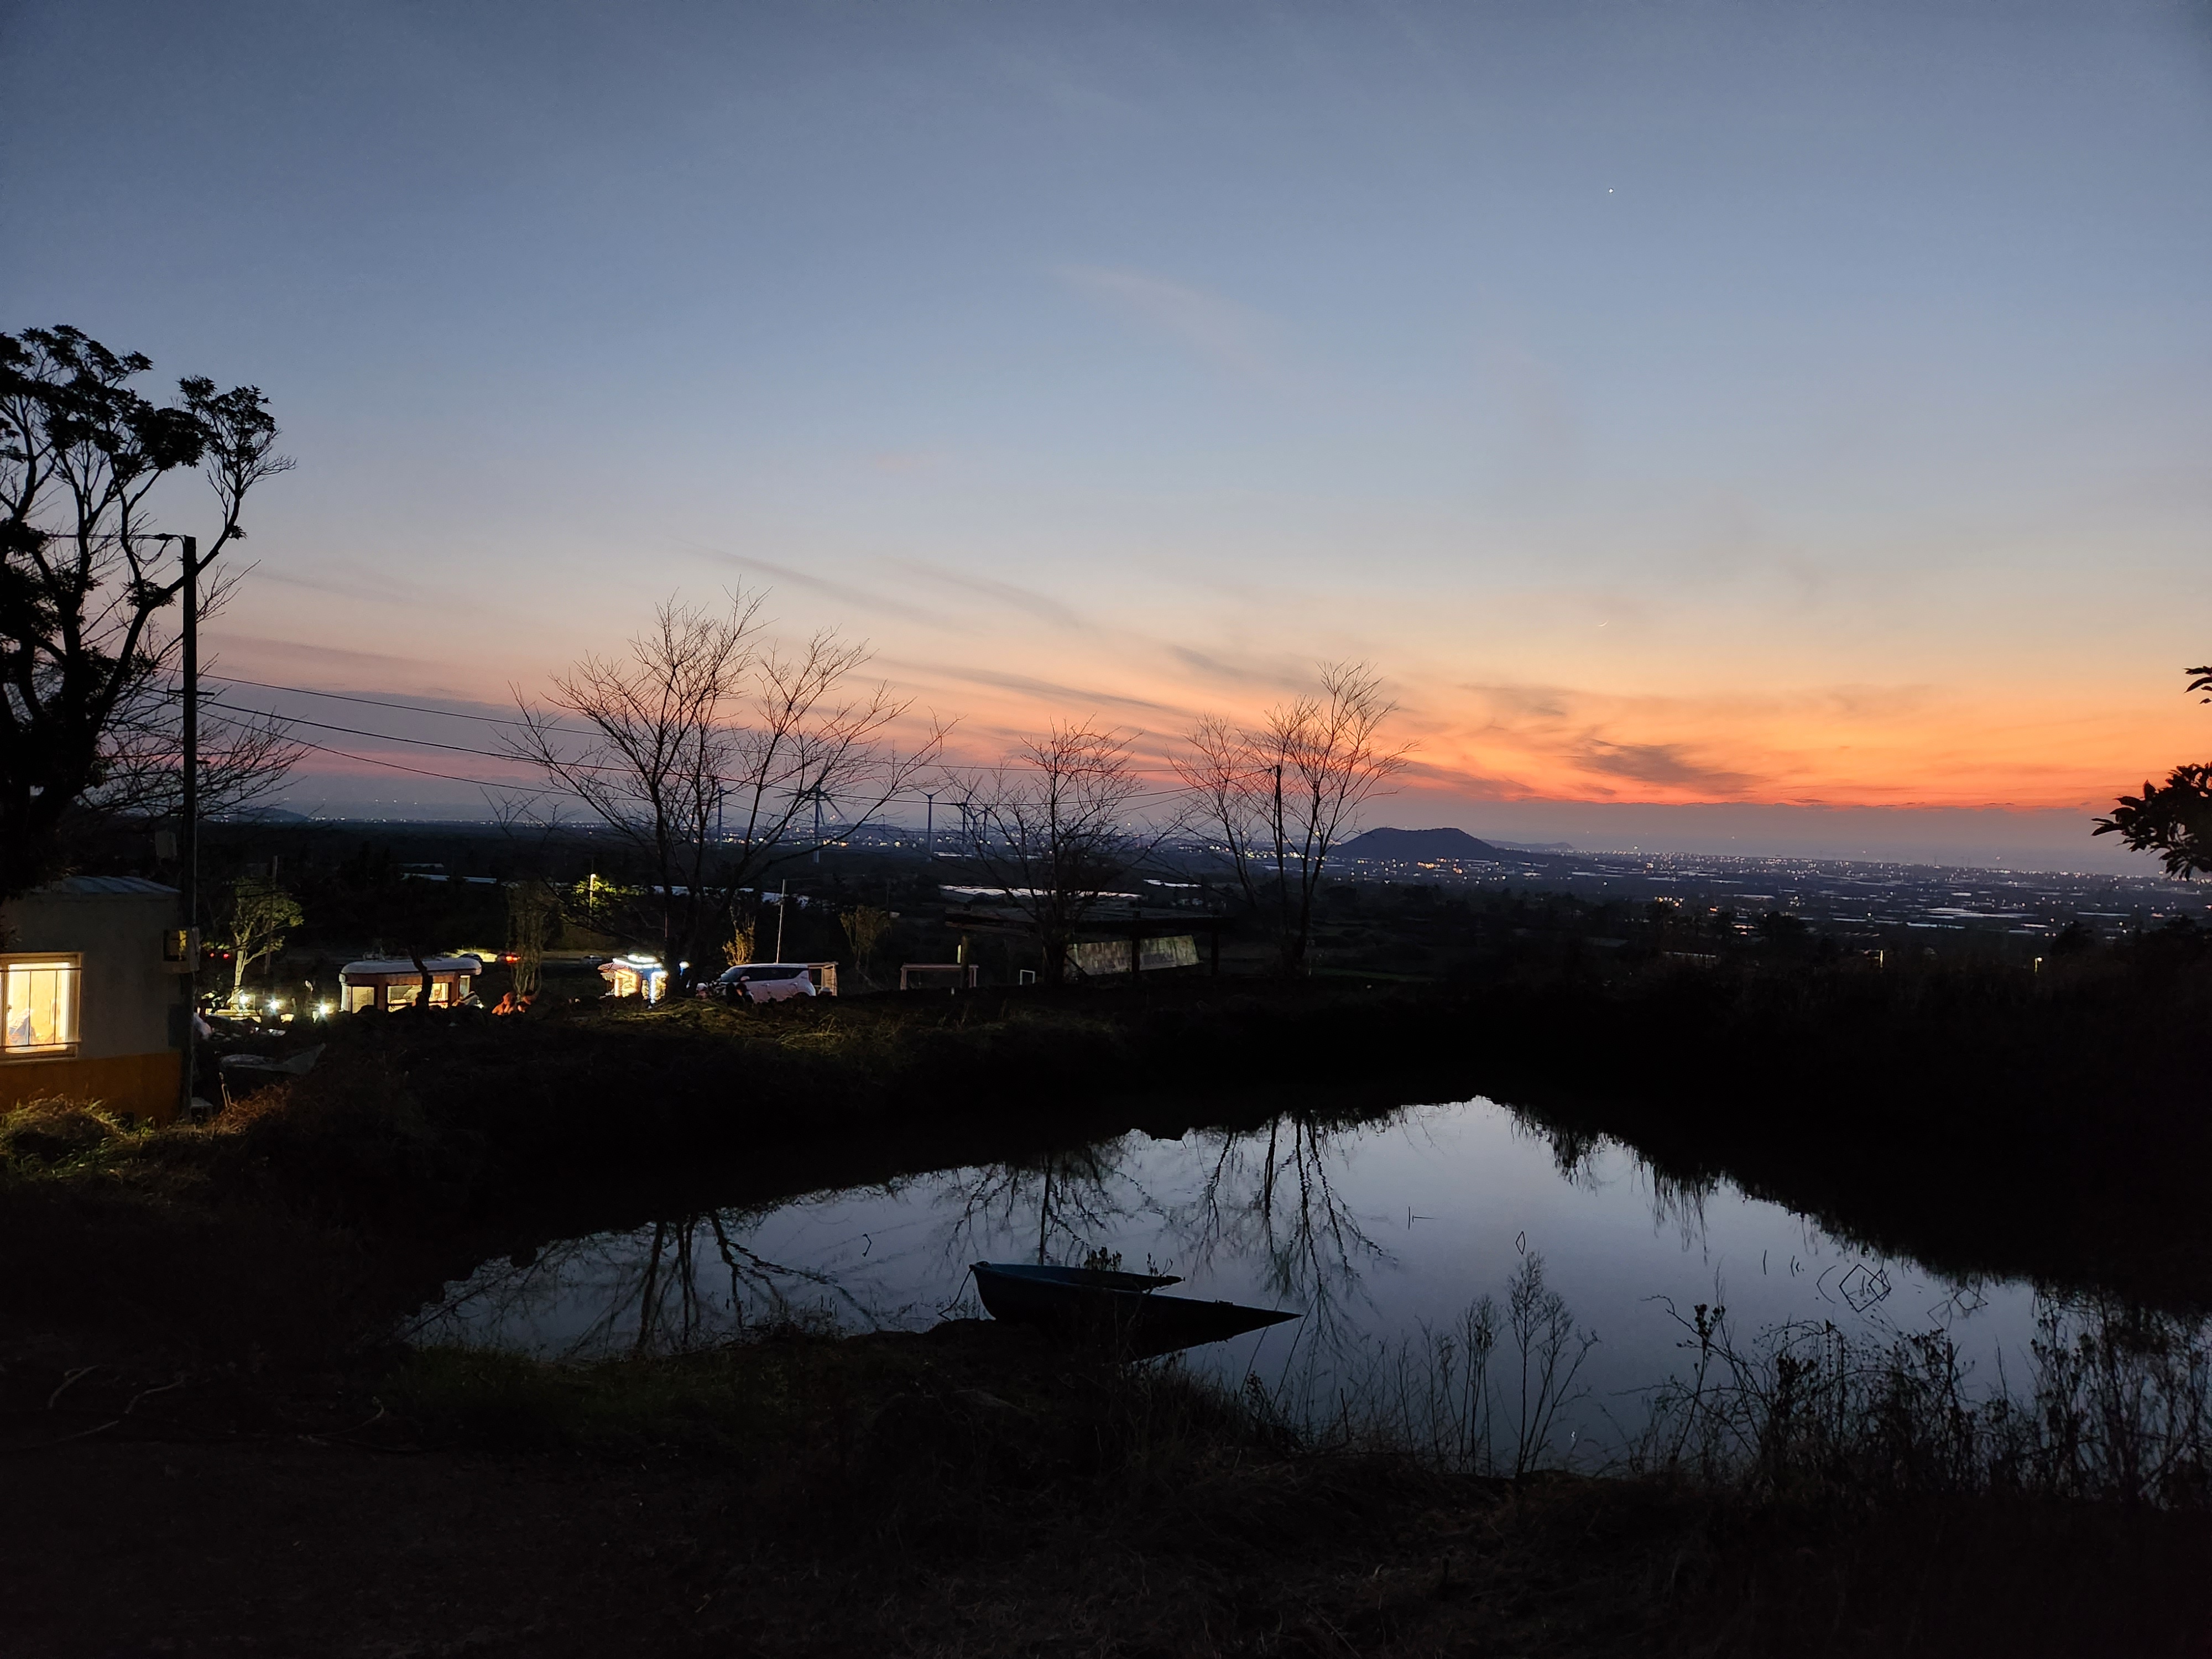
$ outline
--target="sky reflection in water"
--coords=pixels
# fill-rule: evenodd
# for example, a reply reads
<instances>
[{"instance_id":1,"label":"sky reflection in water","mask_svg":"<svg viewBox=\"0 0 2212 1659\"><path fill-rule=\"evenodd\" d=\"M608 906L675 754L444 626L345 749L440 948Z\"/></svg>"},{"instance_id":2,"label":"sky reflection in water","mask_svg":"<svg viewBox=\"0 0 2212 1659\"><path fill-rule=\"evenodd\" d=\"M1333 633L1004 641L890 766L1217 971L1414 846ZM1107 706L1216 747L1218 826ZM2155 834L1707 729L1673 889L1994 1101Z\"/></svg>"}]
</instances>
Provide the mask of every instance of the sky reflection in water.
<instances>
[{"instance_id":1,"label":"sky reflection in water","mask_svg":"<svg viewBox=\"0 0 2212 1659\"><path fill-rule=\"evenodd\" d=\"M1597 1341L1583 1368L1583 1416L1613 1408L1685 1367L1684 1330L1668 1310L1720 1302L1740 1334L1791 1320L1830 1320L1855 1339L1945 1328L1986 1384L2024 1352L2033 1329L2033 1293L2024 1283L1954 1283L1905 1259L1875 1256L1824 1235L1807 1219L1723 1183L1705 1191L1675 1188L1611 1141L1571 1157L1506 1109L1482 1101L1413 1108L1355 1127L1333 1129L1287 1115L1259 1130L1156 1141L1139 1133L1035 1164L965 1168L749 1211L721 1211L550 1246L529 1265L492 1261L426 1314L415 1338L570 1358L633 1351L649 1307L648 1344L672 1347L793 1316L831 1319L843 1329L924 1328L943 1317L979 1313L967 1267L982 1260L1079 1261L1094 1249L1186 1279L1173 1292L1301 1310L1301 1321L1191 1352L1188 1364L1232 1379L1254 1370L1272 1387L1325 1401L1401 1343L1450 1327L1478 1297L1499 1297L1526 1251L1541 1253L1547 1278Z\"/></svg>"}]
</instances>

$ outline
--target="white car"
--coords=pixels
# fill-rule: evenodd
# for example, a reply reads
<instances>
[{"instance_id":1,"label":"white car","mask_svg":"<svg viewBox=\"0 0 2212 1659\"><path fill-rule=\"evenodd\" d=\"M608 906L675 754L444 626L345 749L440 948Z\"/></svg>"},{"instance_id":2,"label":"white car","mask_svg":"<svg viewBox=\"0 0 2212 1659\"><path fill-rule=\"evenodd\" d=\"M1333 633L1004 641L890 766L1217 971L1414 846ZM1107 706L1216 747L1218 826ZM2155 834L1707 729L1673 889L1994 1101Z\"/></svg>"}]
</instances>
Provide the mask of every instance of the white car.
<instances>
[{"instance_id":1,"label":"white car","mask_svg":"<svg viewBox=\"0 0 2212 1659\"><path fill-rule=\"evenodd\" d=\"M805 963L750 963L732 967L708 986L701 988L701 994L734 1001L743 999L757 1004L778 1002L799 996L813 997L819 994L812 973Z\"/></svg>"}]
</instances>

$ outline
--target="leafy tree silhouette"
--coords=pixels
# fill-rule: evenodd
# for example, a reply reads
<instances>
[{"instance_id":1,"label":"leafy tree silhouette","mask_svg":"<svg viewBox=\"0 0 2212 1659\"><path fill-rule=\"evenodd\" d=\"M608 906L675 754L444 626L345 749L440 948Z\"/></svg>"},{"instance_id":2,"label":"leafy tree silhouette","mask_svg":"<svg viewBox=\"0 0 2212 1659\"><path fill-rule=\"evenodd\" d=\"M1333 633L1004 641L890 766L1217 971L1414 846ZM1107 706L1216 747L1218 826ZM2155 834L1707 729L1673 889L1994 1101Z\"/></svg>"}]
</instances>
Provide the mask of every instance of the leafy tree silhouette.
<instances>
[{"instance_id":1,"label":"leafy tree silhouette","mask_svg":"<svg viewBox=\"0 0 2212 1659\"><path fill-rule=\"evenodd\" d=\"M2144 783L2142 795L2122 797L2110 817L2096 819L2093 835L2118 834L2131 850L2157 852L2168 874L2185 879L2196 873L2212 872L2212 765L2186 764L2176 767L2163 784ZM2190 692L2212 691L2212 665L2190 668ZM2200 702L2212 704L2212 696L2200 696Z\"/></svg>"}]
</instances>

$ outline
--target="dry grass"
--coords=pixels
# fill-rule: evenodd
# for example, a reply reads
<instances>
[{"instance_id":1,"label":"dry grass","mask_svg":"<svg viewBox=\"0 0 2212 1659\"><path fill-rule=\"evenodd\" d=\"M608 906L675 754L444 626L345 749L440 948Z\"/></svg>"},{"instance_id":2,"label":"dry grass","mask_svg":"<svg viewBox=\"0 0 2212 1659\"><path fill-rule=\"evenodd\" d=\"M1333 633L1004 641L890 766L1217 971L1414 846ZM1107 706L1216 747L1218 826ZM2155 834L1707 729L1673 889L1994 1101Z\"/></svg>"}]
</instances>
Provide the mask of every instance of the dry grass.
<instances>
[{"instance_id":1,"label":"dry grass","mask_svg":"<svg viewBox=\"0 0 2212 1659\"><path fill-rule=\"evenodd\" d=\"M424 1356L398 1395L426 1431L468 1434L527 1460L582 1455L592 1467L688 1471L725 1493L711 1522L688 1522L672 1549L711 1612L672 1650L1000 1655L1893 1654L2191 1653L2212 1602L2192 1566L2212 1540L2205 1516L2035 1499L1893 1490L1783 1493L1671 1477L1498 1479L1446 1473L1382 1444L1322 1446L1286 1437L1264 1410L1165 1368L1089 1368L990 1324L956 1324L927 1335L838 1340L798 1330L691 1355L574 1368L447 1352Z\"/></svg>"},{"instance_id":2,"label":"dry grass","mask_svg":"<svg viewBox=\"0 0 2212 1659\"><path fill-rule=\"evenodd\" d=\"M78 1174L107 1163L112 1156L142 1140L146 1133L98 1103L55 1097L26 1101L0 1113L0 1166L10 1178Z\"/></svg>"}]
</instances>

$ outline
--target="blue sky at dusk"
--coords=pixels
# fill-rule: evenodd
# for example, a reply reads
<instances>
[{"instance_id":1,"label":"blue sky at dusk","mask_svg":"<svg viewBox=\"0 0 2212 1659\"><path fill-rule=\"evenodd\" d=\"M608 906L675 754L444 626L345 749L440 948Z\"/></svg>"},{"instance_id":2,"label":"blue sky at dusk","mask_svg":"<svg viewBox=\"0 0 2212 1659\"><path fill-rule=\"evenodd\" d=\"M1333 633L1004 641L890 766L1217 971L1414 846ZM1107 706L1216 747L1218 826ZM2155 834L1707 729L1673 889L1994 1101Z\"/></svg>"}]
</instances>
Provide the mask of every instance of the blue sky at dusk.
<instances>
[{"instance_id":1,"label":"blue sky at dusk","mask_svg":"<svg viewBox=\"0 0 2212 1659\"><path fill-rule=\"evenodd\" d=\"M263 386L299 461L252 513L254 571L217 629L225 670L260 680L484 709L638 626L658 599L758 583L787 629L842 626L979 758L1058 714L1118 723L1157 756L1199 712L1256 713L1329 658L1368 657L1387 674L1421 769L1376 818L1584 844L1902 854L2137 868L2084 838L2087 816L2148 775L2212 750L2212 713L2181 694L2182 667L2212 658L2212 12L2201 5L143 5L92 3L0 9L13 94L0 123L0 327L67 321L182 372ZM320 756L295 787L296 805L477 803L471 789Z\"/></svg>"}]
</instances>

